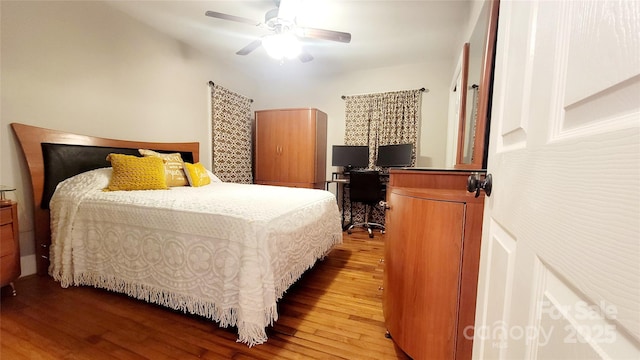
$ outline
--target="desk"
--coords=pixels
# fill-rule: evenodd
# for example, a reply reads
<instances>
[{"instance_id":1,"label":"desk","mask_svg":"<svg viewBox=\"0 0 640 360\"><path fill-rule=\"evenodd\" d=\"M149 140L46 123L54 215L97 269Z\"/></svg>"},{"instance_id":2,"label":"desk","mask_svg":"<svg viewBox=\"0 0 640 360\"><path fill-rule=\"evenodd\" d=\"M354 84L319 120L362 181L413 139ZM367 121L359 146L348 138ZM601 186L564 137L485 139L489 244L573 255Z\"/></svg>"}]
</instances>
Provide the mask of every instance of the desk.
<instances>
[{"instance_id":1,"label":"desk","mask_svg":"<svg viewBox=\"0 0 640 360\"><path fill-rule=\"evenodd\" d=\"M328 192L330 188L330 184L335 183L336 185L336 199L340 205L340 198L342 204L341 208L343 231L347 229L353 222L353 211L351 211L351 204L349 210L349 220L345 225L345 214L346 204L345 189L349 189L349 173L337 172L333 172L331 180L327 180L325 187ZM389 177L389 173L380 173L381 182L383 187L383 194L386 194L386 187L388 183ZM384 224L384 221L380 222Z\"/></svg>"},{"instance_id":2,"label":"desk","mask_svg":"<svg viewBox=\"0 0 640 360\"><path fill-rule=\"evenodd\" d=\"M326 188L326 190L329 190L329 184L333 183L340 184L347 184L349 183L349 179L347 178L342 178L338 179L328 180L325 182L327 183Z\"/></svg>"},{"instance_id":3,"label":"desk","mask_svg":"<svg viewBox=\"0 0 640 360\"><path fill-rule=\"evenodd\" d=\"M339 184L347 184L349 183L348 172L346 176L344 175L346 174L339 172L334 172L333 171L331 180L326 180L325 190L329 191L329 187L331 183L336 183L336 195L337 197L338 193Z\"/></svg>"},{"instance_id":4,"label":"desk","mask_svg":"<svg viewBox=\"0 0 640 360\"><path fill-rule=\"evenodd\" d=\"M345 212L346 202L344 194L345 187L348 187L349 182L349 178L345 177L344 173L338 172L332 172L332 179L326 181L326 190L329 192L330 184L335 183L336 185L336 201L342 201L341 212L341 223L343 231L353 222L351 221L345 225Z\"/></svg>"}]
</instances>

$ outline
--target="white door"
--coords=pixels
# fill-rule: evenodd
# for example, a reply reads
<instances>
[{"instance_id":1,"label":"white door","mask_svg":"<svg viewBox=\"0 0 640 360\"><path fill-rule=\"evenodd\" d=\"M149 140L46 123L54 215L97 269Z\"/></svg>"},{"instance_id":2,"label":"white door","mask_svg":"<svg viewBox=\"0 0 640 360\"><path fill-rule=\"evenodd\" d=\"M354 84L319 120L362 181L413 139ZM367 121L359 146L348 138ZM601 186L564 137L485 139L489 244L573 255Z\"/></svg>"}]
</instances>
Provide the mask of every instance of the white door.
<instances>
[{"instance_id":1,"label":"white door","mask_svg":"<svg viewBox=\"0 0 640 360\"><path fill-rule=\"evenodd\" d=\"M479 359L590 359L595 358L640 359L640 0L603 1L503 1L500 6L488 166L493 178L493 193L486 199L473 356Z\"/></svg>"}]
</instances>

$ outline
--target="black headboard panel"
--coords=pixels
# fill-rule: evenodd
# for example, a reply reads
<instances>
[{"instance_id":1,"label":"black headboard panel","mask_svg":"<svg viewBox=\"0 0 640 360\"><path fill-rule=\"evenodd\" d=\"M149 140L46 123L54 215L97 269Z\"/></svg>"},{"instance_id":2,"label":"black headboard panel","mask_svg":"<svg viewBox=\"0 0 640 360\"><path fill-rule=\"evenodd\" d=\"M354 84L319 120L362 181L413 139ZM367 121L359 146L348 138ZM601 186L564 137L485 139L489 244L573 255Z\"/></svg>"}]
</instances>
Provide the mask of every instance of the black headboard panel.
<instances>
[{"instance_id":1,"label":"black headboard panel","mask_svg":"<svg viewBox=\"0 0 640 360\"><path fill-rule=\"evenodd\" d=\"M138 149L94 146L61 144L53 143L41 143L42 149L44 165L44 187L41 208L45 209L49 209L49 203L58 183L68 178L87 171L112 166L106 159L107 155L111 153L127 154L129 155L140 156ZM193 154L189 152L160 150L150 149L158 152L167 153L172 153L179 152L184 161L193 163Z\"/></svg>"}]
</instances>

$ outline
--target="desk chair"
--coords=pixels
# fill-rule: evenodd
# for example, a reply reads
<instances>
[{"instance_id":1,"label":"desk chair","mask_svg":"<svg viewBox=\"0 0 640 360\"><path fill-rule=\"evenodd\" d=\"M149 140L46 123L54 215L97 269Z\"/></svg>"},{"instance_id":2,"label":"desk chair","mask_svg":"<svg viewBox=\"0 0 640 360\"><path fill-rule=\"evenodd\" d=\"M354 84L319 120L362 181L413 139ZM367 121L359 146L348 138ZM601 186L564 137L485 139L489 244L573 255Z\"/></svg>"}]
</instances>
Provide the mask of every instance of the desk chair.
<instances>
[{"instance_id":1,"label":"desk chair","mask_svg":"<svg viewBox=\"0 0 640 360\"><path fill-rule=\"evenodd\" d=\"M355 170L350 172L349 179L349 192L351 207L352 210L354 202L365 204L365 217L364 222L353 224L347 229L348 234L352 234L352 229L356 227L362 227L367 229L370 238L373 238L373 229L377 228L384 231L384 225L377 223L369 222L369 214L373 206L377 205L382 199L382 186L379 172L372 170Z\"/></svg>"}]
</instances>

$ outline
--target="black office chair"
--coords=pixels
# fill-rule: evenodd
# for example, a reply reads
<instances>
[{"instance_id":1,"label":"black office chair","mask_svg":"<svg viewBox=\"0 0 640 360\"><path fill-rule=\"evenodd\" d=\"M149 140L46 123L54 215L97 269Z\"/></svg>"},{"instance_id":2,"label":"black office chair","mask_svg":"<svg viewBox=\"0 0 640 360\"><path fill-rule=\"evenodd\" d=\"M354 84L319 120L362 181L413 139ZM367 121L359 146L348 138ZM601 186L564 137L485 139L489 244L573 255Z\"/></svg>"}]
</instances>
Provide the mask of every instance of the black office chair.
<instances>
[{"instance_id":1,"label":"black office chair","mask_svg":"<svg viewBox=\"0 0 640 360\"><path fill-rule=\"evenodd\" d=\"M353 216L353 203L355 202L364 204L364 209L365 215L364 222L350 225L347 230L348 234L352 234L352 229L356 227L362 227L367 229L370 238L373 238L373 229L377 228L384 231L384 225L377 223L369 222L369 215L374 206L378 204L383 198L382 185L379 172L372 170L355 170L350 172L349 177L349 192L352 214Z\"/></svg>"}]
</instances>

